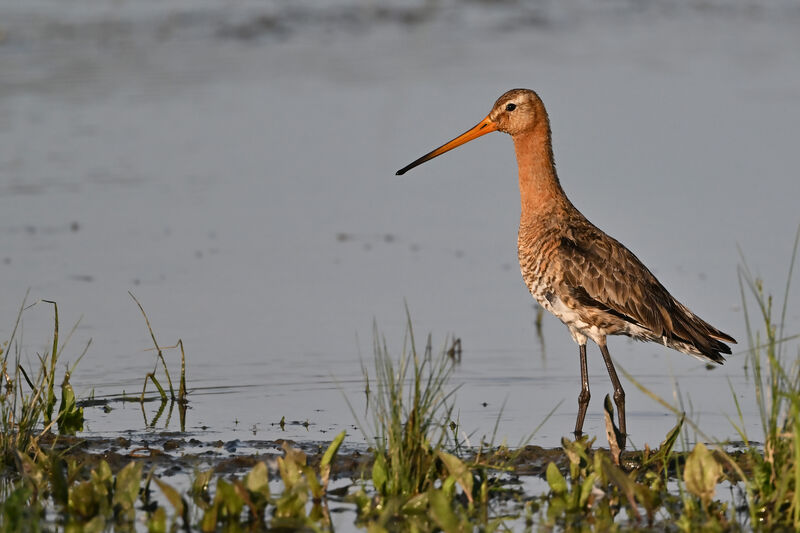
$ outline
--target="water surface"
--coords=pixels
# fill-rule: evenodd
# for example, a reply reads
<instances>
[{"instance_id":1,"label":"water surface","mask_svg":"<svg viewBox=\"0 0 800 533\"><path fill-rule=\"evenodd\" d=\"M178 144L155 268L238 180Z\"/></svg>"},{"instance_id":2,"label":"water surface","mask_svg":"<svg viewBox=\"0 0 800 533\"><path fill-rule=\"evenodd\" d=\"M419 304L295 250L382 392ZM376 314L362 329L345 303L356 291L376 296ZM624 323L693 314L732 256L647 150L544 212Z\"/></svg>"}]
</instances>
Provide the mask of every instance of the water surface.
<instances>
[{"instance_id":1,"label":"water surface","mask_svg":"<svg viewBox=\"0 0 800 533\"><path fill-rule=\"evenodd\" d=\"M504 90L519 86L537 89L550 112L556 160L564 190L589 219L632 249L676 296L708 321L742 341L726 365L710 371L690 357L653 345L612 338L610 353L643 384L672 401L676 381L702 426L714 437L737 437L726 417L735 415L729 383L740 397L749 429L759 424L744 370L746 338L737 274L742 255L775 292L782 291L798 215L797 140L800 136L800 13L791 3L767 8L745 2L678 6L664 1L639 10L622 1L600 9L576 3L494 7L479 2L434 4L349 2L313 3L83 3L0 4L0 275L5 303L0 308L0 334L7 339L23 296L58 301L63 331L82 318L61 359L73 363L90 337L93 343L72 378L79 396L138 393L155 360L148 331L129 290L143 303L161 345L185 342L191 403L185 429L214 440L243 437L327 440L344 428L359 442L344 395L362 412L361 360L371 365L374 322L394 353L400 353L408 308L419 340L432 331L434 346L443 347L448 336L460 337L465 352L454 376L459 420L472 442L490 433L505 401L498 436L516 445L562 400L533 443L553 447L573 427L579 386L578 351L563 325L547 315L537 335L534 302L520 279L516 256L518 197L512 142L500 133L486 137L397 178L395 170L475 124ZM636 446L660 441L675 419L626 380L630 438ZM147 428L156 408L129 404L87 411L87 429L95 435ZM45 350L52 327L52 307L40 304L24 313L24 352L30 362ZM584 430L603 436L602 397L611 390L597 347L589 346L592 398ZM794 289L786 329L797 332L800 318L797 293Z\"/></svg>"}]
</instances>

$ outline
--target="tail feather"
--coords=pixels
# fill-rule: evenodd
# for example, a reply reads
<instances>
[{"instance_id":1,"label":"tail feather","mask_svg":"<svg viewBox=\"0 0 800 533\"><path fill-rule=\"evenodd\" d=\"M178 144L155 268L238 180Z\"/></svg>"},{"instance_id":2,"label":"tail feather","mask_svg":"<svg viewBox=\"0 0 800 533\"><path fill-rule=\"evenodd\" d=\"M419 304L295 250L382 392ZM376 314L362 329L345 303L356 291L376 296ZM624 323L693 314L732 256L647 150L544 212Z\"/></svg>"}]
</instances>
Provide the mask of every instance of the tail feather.
<instances>
[{"instance_id":1,"label":"tail feather","mask_svg":"<svg viewBox=\"0 0 800 533\"><path fill-rule=\"evenodd\" d=\"M724 342L736 343L735 339L729 335L715 328L684 307L684 314L673 321L675 342L674 348L694 356L720 364L726 361L722 354L731 355L731 348Z\"/></svg>"}]
</instances>

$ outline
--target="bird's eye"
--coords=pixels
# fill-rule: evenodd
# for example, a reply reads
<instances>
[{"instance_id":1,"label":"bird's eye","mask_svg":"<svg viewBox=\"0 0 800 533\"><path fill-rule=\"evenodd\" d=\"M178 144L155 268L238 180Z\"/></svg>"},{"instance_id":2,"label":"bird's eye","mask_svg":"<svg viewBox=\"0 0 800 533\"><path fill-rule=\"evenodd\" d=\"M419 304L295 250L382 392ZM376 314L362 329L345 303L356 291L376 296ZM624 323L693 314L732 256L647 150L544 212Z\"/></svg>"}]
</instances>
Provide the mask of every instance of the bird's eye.
<instances>
[{"instance_id":1,"label":"bird's eye","mask_svg":"<svg viewBox=\"0 0 800 533\"><path fill-rule=\"evenodd\" d=\"M517 108L516 104L512 103L508 103L505 108L507 112L508 111L513 111Z\"/></svg>"}]
</instances>

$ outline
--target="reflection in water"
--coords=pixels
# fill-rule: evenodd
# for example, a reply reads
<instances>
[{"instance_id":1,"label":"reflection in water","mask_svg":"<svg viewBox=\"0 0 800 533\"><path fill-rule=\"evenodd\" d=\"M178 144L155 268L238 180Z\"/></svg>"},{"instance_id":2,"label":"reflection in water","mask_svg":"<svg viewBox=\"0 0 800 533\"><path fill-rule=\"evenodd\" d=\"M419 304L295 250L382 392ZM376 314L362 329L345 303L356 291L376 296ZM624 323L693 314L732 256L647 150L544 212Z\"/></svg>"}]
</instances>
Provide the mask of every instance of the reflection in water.
<instances>
[{"instance_id":1,"label":"reflection in water","mask_svg":"<svg viewBox=\"0 0 800 533\"><path fill-rule=\"evenodd\" d=\"M169 404L169 409L162 430L168 430L169 428L170 422L174 407L177 405L180 419L180 432L186 432L186 414L188 402L182 402L174 400L161 400L159 403L159 407L155 415L152 420L148 423L147 414L145 408L145 402L140 402L141 410L145 428L156 429L158 422L164 411L165 407Z\"/></svg>"},{"instance_id":2,"label":"reflection in water","mask_svg":"<svg viewBox=\"0 0 800 533\"><path fill-rule=\"evenodd\" d=\"M456 337L451 340L451 346L446 349L446 354L455 364L459 364L461 362L462 354L462 349L461 338Z\"/></svg>"},{"instance_id":3,"label":"reflection in water","mask_svg":"<svg viewBox=\"0 0 800 533\"><path fill-rule=\"evenodd\" d=\"M541 361L543 370L545 369L547 360L546 353L545 341L542 324L544 313L544 308L537 303L536 306L535 330L536 336L539 342Z\"/></svg>"}]
</instances>

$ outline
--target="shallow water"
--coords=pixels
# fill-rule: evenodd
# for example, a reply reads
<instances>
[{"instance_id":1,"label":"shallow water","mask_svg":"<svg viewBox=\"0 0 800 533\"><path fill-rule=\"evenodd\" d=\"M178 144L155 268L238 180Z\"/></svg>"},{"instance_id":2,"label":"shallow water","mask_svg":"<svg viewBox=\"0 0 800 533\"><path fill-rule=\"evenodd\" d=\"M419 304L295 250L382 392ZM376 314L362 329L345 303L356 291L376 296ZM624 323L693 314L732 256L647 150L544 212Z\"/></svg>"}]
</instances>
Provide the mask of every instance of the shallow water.
<instances>
[{"instance_id":1,"label":"shallow water","mask_svg":"<svg viewBox=\"0 0 800 533\"><path fill-rule=\"evenodd\" d=\"M369 2L234 4L72 3L0 4L0 264L5 304L0 309L0 338L8 338L22 297L58 301L62 333L82 317L61 358L73 363L90 337L93 343L72 377L79 397L138 393L155 360L146 326L128 290L142 302L161 345L185 342L190 401L185 430L212 440L237 438L327 440L343 428L352 430L351 442L361 441L344 395L363 413L362 359L371 366L373 321L395 354L401 351L407 304L419 342L431 330L437 348L451 335L461 339L465 353L454 375L459 421L473 443L491 433L504 403L497 437L516 445L563 401L532 441L551 448L573 428L579 382L577 350L563 325L547 315L537 336L534 303L521 281L516 260L517 188L512 143L502 135L489 136L398 178L393 171L478 122L503 90L522 85L538 90L550 112L559 174L566 192L589 219L632 249L682 302L741 342L727 364L710 372L693 359L656 345L612 339L608 345L617 362L643 384L671 401L676 380L707 434L738 439L726 416L736 417L728 382L740 397L748 428L758 437L758 418L743 368L746 336L737 277L740 253L775 292L782 292L798 217L797 140L800 136L800 11L790 3L766 8L750 3L681 5L663 2L638 10L623 1L600 10L577 2L494 8L479 2L425 6L403 1L380 6ZM658 444L675 418L625 380L631 442ZM113 410L87 409L87 430L98 435L148 428L158 406L112 403ZM24 312L23 352L30 362L45 349L52 327L51 307L42 303ZM590 348L591 403L585 427L588 434L603 436L602 397L611 390L598 349ZM787 333L800 329L796 287L787 314ZM157 419L155 429L180 429L175 415ZM173 379L178 370L177 353L171 352Z\"/></svg>"}]
</instances>

